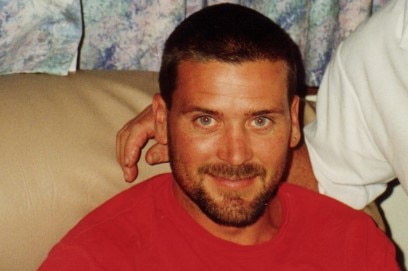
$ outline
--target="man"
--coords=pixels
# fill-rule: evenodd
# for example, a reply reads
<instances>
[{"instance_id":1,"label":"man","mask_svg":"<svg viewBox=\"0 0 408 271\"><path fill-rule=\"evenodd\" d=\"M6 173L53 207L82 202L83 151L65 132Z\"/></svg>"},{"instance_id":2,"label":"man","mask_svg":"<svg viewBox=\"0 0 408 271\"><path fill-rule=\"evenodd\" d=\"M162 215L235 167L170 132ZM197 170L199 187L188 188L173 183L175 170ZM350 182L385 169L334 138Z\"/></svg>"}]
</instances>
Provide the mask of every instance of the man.
<instances>
[{"instance_id":1,"label":"man","mask_svg":"<svg viewBox=\"0 0 408 271\"><path fill-rule=\"evenodd\" d=\"M118 195L87 216L54 248L40 270L284 270L398 270L393 245L366 215L329 198L296 185L283 184L290 156L300 139L298 116L299 98L294 94L299 86L301 69L297 47L285 32L266 17L254 11L238 5L224 4L206 8L192 15L177 27L166 41L159 78L160 94L155 95L152 106L155 122L155 136L159 143L168 145L172 173L154 177Z\"/></svg>"},{"instance_id":2,"label":"man","mask_svg":"<svg viewBox=\"0 0 408 271\"><path fill-rule=\"evenodd\" d=\"M408 116L408 77L405 70L408 65L408 0L392 0L353 33L340 45L326 72L317 95L317 104L316 121L305 127L304 131L308 150L304 144L296 150L287 182L298 182L303 179L302 185L313 189L314 173L318 181L319 192L334 198L356 209L362 209L384 192L389 181L398 178L404 190L408 192L408 157L406 153L408 149L408 129L406 124ZM124 126L118 134L117 141L117 156L127 181L133 181L137 175L136 163L146 140L154 136L151 108L149 106L144 112ZM147 152L146 160L151 164L168 161L167 147L157 144ZM313 173L309 166L309 153L313 168Z\"/></svg>"}]
</instances>

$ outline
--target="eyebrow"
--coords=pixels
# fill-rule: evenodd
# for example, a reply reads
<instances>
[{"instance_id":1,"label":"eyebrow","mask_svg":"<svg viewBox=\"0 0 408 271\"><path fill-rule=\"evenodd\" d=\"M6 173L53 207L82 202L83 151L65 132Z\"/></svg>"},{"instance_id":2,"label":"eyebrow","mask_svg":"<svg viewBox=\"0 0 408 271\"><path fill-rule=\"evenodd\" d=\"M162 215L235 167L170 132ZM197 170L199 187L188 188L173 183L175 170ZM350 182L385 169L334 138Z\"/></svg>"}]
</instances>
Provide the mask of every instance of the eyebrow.
<instances>
[{"instance_id":1,"label":"eyebrow","mask_svg":"<svg viewBox=\"0 0 408 271\"><path fill-rule=\"evenodd\" d=\"M249 116L253 116L268 115L280 114L283 114L284 110L282 109L271 109L269 110L265 109L267 110L251 111L245 114Z\"/></svg>"},{"instance_id":2,"label":"eyebrow","mask_svg":"<svg viewBox=\"0 0 408 271\"><path fill-rule=\"evenodd\" d=\"M223 115L220 112L201 107L193 107L189 108L182 110L182 113L185 114L191 113L198 112L204 113L210 115Z\"/></svg>"},{"instance_id":3,"label":"eyebrow","mask_svg":"<svg viewBox=\"0 0 408 271\"><path fill-rule=\"evenodd\" d=\"M253 117L257 116L266 115L283 114L284 110L282 109L262 109L264 110L253 111L249 111L244 115ZM218 111L212 110L207 108L199 107L191 107L193 108L188 108L182 111L183 114L198 112L210 115L220 116L224 115Z\"/></svg>"}]
</instances>

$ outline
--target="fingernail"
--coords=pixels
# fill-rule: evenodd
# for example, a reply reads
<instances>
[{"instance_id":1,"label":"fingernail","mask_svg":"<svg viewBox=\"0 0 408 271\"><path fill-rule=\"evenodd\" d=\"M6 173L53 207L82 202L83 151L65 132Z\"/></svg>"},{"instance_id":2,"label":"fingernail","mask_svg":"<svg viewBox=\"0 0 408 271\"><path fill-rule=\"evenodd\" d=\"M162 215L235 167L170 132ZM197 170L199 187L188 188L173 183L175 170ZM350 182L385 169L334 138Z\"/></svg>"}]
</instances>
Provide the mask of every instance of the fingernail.
<instances>
[{"instance_id":1,"label":"fingernail","mask_svg":"<svg viewBox=\"0 0 408 271\"><path fill-rule=\"evenodd\" d=\"M129 158L127 157L125 157L125 166L128 166L129 164Z\"/></svg>"}]
</instances>

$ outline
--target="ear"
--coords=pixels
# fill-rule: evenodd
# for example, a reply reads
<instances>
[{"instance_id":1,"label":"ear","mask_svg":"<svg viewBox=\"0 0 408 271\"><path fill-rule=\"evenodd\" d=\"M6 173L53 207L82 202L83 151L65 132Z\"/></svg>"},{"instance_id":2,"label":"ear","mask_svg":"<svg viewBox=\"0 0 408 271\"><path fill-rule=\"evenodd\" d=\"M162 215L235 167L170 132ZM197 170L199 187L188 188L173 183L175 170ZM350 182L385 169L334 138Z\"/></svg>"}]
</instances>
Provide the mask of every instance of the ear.
<instances>
[{"instance_id":1,"label":"ear","mask_svg":"<svg viewBox=\"0 0 408 271\"><path fill-rule=\"evenodd\" d=\"M299 107L300 99L298 96L294 96L294 97L291 104L291 134L290 147L295 148L300 141L301 137L301 133L299 121Z\"/></svg>"},{"instance_id":2,"label":"ear","mask_svg":"<svg viewBox=\"0 0 408 271\"><path fill-rule=\"evenodd\" d=\"M167 144L167 108L165 103L163 99L160 94L155 94L153 98L152 107L154 116L155 128L155 138L159 144Z\"/></svg>"}]
</instances>

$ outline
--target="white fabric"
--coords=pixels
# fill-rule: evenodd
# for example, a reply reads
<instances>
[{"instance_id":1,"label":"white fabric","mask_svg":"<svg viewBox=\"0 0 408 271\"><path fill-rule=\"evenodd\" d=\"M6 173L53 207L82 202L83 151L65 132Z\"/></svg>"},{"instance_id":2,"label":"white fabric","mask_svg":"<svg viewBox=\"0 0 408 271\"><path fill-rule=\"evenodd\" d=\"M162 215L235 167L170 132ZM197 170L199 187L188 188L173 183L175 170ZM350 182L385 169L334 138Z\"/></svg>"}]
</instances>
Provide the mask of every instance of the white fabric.
<instances>
[{"instance_id":1,"label":"white fabric","mask_svg":"<svg viewBox=\"0 0 408 271\"><path fill-rule=\"evenodd\" d=\"M305 134L315 174L318 180L321 193L329 195L355 208L360 209L377 197L386 189L386 183L397 176L406 192L408 191L408 32L408 0L397 0L391 2L347 38L339 47L326 72L319 90L317 100L317 119L305 128Z\"/></svg>"}]
</instances>

